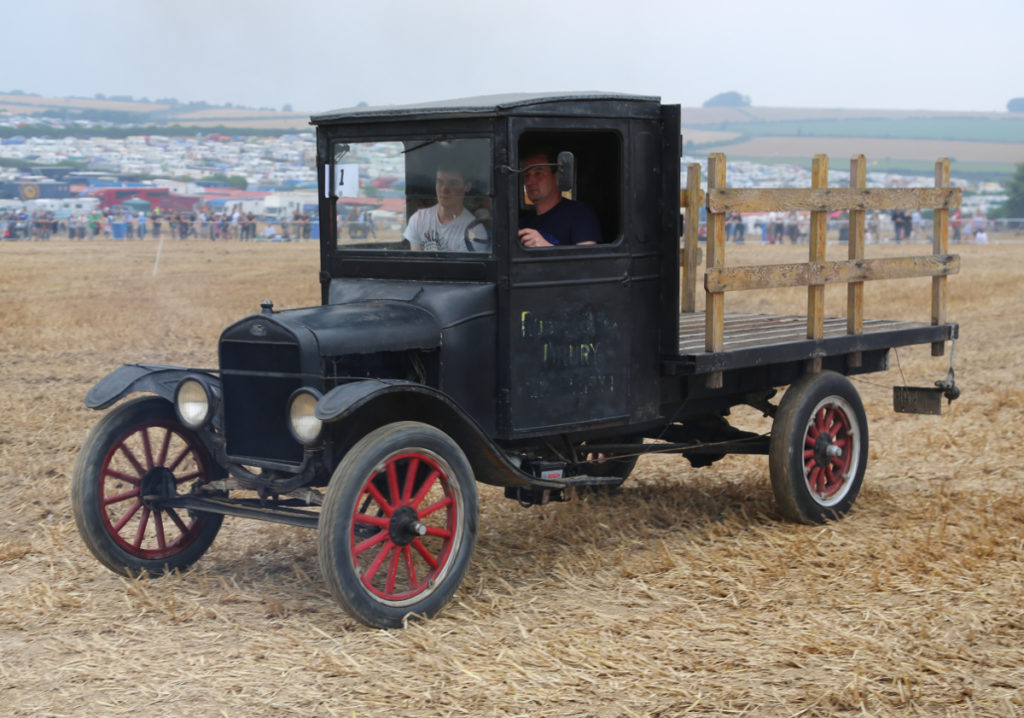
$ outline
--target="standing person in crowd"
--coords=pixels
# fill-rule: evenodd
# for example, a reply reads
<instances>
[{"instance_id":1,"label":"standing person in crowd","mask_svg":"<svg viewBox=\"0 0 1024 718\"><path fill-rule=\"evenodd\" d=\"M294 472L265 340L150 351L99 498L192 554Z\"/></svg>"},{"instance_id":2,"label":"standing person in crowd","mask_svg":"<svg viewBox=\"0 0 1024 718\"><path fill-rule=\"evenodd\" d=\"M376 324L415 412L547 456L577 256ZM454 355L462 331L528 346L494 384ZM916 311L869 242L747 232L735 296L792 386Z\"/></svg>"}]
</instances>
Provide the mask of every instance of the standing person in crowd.
<instances>
[{"instance_id":1,"label":"standing person in crowd","mask_svg":"<svg viewBox=\"0 0 1024 718\"><path fill-rule=\"evenodd\" d=\"M207 236L212 240L212 226L208 222L208 215L206 207L201 207L197 212L195 218L195 228L197 237L200 238Z\"/></svg>"},{"instance_id":2,"label":"standing person in crowd","mask_svg":"<svg viewBox=\"0 0 1024 718\"><path fill-rule=\"evenodd\" d=\"M975 211L971 221L971 229L975 242L978 242L977 234L986 232L987 222L986 218L980 209L975 210ZM987 234L986 236L986 242L987 240Z\"/></svg>"},{"instance_id":3,"label":"standing person in crowd","mask_svg":"<svg viewBox=\"0 0 1024 718\"><path fill-rule=\"evenodd\" d=\"M918 241L921 238L923 222L922 216L920 210L915 209L911 216L911 220L912 228L911 237L914 241Z\"/></svg>"},{"instance_id":4,"label":"standing person in crowd","mask_svg":"<svg viewBox=\"0 0 1024 718\"><path fill-rule=\"evenodd\" d=\"M963 224L962 215L959 209L957 207L950 215L950 225L953 231L952 241L957 242L961 242L961 229Z\"/></svg>"},{"instance_id":5,"label":"standing person in crowd","mask_svg":"<svg viewBox=\"0 0 1024 718\"><path fill-rule=\"evenodd\" d=\"M797 213L791 210L785 216L785 224L786 234L788 237L791 244L796 244L800 236L799 219Z\"/></svg>"},{"instance_id":6,"label":"standing person in crowd","mask_svg":"<svg viewBox=\"0 0 1024 718\"><path fill-rule=\"evenodd\" d=\"M139 212L137 219L137 235L140 240L144 240L146 235L147 230L146 221L146 216L144 212Z\"/></svg>"},{"instance_id":7,"label":"standing person in crowd","mask_svg":"<svg viewBox=\"0 0 1024 718\"><path fill-rule=\"evenodd\" d=\"M894 233L894 241L897 243L901 242L903 231L904 220L906 216L905 212L902 210L893 210L891 213L891 217Z\"/></svg>"},{"instance_id":8,"label":"standing person in crowd","mask_svg":"<svg viewBox=\"0 0 1024 718\"><path fill-rule=\"evenodd\" d=\"M871 211L868 215L866 225L867 225L866 230L865 243L869 244L878 241L879 237L879 219L876 211Z\"/></svg>"}]
</instances>

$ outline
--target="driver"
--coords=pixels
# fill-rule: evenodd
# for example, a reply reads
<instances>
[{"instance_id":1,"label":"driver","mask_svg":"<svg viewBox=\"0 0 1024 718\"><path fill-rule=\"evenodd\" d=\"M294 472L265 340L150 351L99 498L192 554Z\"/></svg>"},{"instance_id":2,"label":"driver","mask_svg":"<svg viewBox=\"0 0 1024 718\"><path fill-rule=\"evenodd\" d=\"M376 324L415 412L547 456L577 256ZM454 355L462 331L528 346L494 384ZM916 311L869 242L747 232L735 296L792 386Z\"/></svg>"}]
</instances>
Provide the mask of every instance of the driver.
<instances>
[{"instance_id":1,"label":"driver","mask_svg":"<svg viewBox=\"0 0 1024 718\"><path fill-rule=\"evenodd\" d=\"M596 214L588 205L563 197L559 190L555 153L545 149L525 150L521 160L521 170L526 194L533 206L533 211L521 216L518 237L523 246L532 248L568 245L591 245L601 241L601 230Z\"/></svg>"},{"instance_id":2,"label":"driver","mask_svg":"<svg viewBox=\"0 0 1024 718\"><path fill-rule=\"evenodd\" d=\"M457 252L476 251L489 251L490 245L486 230L473 214L464 206L465 197L471 186L461 168L451 162L442 162L437 167L435 185L437 204L417 211L412 215L403 234L413 250Z\"/></svg>"}]
</instances>

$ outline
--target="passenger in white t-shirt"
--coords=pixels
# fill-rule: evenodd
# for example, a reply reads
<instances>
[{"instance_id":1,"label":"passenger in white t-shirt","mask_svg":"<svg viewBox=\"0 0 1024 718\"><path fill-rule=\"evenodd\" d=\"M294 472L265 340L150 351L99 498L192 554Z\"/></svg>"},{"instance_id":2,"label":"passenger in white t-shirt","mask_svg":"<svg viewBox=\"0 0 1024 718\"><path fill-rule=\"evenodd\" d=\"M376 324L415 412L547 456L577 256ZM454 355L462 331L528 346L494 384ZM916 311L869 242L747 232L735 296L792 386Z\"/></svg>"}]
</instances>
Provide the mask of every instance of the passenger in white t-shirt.
<instances>
[{"instance_id":1,"label":"passenger in white t-shirt","mask_svg":"<svg viewBox=\"0 0 1024 718\"><path fill-rule=\"evenodd\" d=\"M490 249L490 240L484 227L464 205L465 197L471 186L459 169L442 165L437 168L435 187L438 203L433 206L420 209L412 215L403 234L413 250L459 252L475 251L487 253Z\"/></svg>"}]
</instances>

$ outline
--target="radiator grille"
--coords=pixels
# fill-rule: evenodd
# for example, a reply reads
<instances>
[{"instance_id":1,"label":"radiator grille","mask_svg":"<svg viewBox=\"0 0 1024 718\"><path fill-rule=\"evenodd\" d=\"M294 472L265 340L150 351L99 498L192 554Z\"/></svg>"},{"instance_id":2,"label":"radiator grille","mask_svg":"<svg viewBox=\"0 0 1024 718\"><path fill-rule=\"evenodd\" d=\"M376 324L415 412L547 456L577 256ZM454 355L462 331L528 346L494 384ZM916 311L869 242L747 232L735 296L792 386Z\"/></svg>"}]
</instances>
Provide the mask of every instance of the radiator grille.
<instances>
[{"instance_id":1,"label":"radiator grille","mask_svg":"<svg viewBox=\"0 0 1024 718\"><path fill-rule=\"evenodd\" d=\"M303 456L303 447L291 437L287 422L287 401L291 394L302 385L299 347L294 344L222 341L220 349L227 454L234 458L264 459L277 462L300 463Z\"/></svg>"}]
</instances>

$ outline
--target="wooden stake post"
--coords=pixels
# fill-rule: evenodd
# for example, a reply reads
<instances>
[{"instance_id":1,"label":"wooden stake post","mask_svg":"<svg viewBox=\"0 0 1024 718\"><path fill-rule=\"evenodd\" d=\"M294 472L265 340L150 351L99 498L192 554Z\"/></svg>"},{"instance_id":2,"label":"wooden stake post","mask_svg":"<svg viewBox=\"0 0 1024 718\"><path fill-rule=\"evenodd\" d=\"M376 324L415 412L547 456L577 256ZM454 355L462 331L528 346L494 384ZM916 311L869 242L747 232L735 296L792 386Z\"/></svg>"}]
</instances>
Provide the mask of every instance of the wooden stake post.
<instances>
[{"instance_id":1,"label":"wooden stake post","mask_svg":"<svg viewBox=\"0 0 1024 718\"><path fill-rule=\"evenodd\" d=\"M939 208L934 211L933 218L933 254L938 257L946 255L948 251L948 226L949 212L948 208ZM934 326L946 322L946 311L947 293L946 276L933 276L932 283L932 318L931 322ZM935 169L935 183L937 188L948 188L950 183L950 163L947 157L936 162ZM931 355L936 356L942 356L944 352L944 342L934 342L931 347Z\"/></svg>"},{"instance_id":2,"label":"wooden stake post","mask_svg":"<svg viewBox=\"0 0 1024 718\"><path fill-rule=\"evenodd\" d=\"M863 295L864 285L863 281L852 281L848 284L847 297L847 333L852 334L859 334L863 332ZM855 209L849 211L848 258L853 262L864 259L865 235L865 210ZM866 185L866 161L864 155L857 155L850 159L850 189L864 189ZM855 352L850 358L850 365L860 367L862 359L861 352Z\"/></svg>"},{"instance_id":3,"label":"wooden stake post","mask_svg":"<svg viewBox=\"0 0 1024 718\"><path fill-rule=\"evenodd\" d=\"M701 164L693 163L688 166L684 206L685 210L684 245L681 259L682 277L680 296L680 312L693 313L696 308L696 284L699 242L700 209L704 202L704 194L701 188Z\"/></svg>"},{"instance_id":4,"label":"wooden stake post","mask_svg":"<svg viewBox=\"0 0 1024 718\"><path fill-rule=\"evenodd\" d=\"M817 282L813 281L808 285L807 312L807 338L819 340L824 337L824 313L825 285L823 281ZM809 246L809 266L814 267L823 267L826 257L826 244L828 211L819 209L811 211ZM814 157L812 163L812 189L826 189L828 184L828 159L826 155L819 154ZM808 361L808 372L821 372L821 357L815 357Z\"/></svg>"},{"instance_id":5,"label":"wooden stake post","mask_svg":"<svg viewBox=\"0 0 1024 718\"><path fill-rule=\"evenodd\" d=\"M721 352L724 347L724 292L707 291L706 300L705 329L706 335L705 348L707 352ZM721 212L712 212L709 205L707 217L707 269L724 269L725 241L725 215ZM726 184L726 159L723 153L712 153L708 160L708 196L717 188L724 188ZM711 372L707 378L707 388L721 388L723 384L723 376L721 372Z\"/></svg>"}]
</instances>

